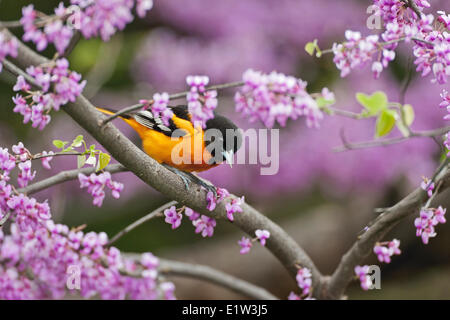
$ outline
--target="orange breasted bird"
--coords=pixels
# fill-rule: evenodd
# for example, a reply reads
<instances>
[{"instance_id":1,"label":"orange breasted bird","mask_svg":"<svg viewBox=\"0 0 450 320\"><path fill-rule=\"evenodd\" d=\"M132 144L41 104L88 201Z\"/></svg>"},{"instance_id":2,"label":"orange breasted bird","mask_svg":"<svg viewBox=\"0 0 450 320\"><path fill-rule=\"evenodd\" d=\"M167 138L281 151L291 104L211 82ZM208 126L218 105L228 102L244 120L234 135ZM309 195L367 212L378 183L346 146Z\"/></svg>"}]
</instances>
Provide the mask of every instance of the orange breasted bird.
<instances>
[{"instance_id":1,"label":"orange breasted bird","mask_svg":"<svg viewBox=\"0 0 450 320\"><path fill-rule=\"evenodd\" d=\"M161 118L156 116L149 110L143 110L119 116L120 118L133 128L141 138L143 150L151 157L181 177L187 189L190 181L201 185L216 194L215 188L191 173L209 170L224 162L228 162L232 166L233 156L242 144L242 134L236 125L229 119L216 113L214 118L207 120L205 129L193 125L186 105L175 106L171 108L173 115L166 127ZM111 115L117 111L102 108L96 108L103 113ZM219 136L206 134L209 129L213 129ZM174 154L180 157L174 160ZM229 129L234 134L228 134ZM179 162L179 158L185 159Z\"/></svg>"}]
</instances>

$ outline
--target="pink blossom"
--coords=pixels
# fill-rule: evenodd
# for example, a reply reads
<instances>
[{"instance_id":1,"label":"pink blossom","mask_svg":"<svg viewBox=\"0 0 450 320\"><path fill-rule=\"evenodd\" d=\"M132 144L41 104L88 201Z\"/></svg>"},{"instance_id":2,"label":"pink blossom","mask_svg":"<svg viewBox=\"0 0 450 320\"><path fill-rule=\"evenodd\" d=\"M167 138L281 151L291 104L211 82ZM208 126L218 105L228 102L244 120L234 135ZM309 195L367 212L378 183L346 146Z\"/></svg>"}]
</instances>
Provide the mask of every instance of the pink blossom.
<instances>
[{"instance_id":1,"label":"pink blossom","mask_svg":"<svg viewBox=\"0 0 450 320\"><path fill-rule=\"evenodd\" d=\"M225 207L226 209L227 214L227 218L231 221L235 220L233 215L237 212L243 212L242 205L244 202L244 197L240 197L242 198L233 198L230 202L226 203Z\"/></svg>"},{"instance_id":2,"label":"pink blossom","mask_svg":"<svg viewBox=\"0 0 450 320\"><path fill-rule=\"evenodd\" d=\"M190 87L189 93L187 94L188 110L192 117L191 121L193 122L195 126L199 125L205 128L207 120L214 118L214 110L217 106L218 103L217 98L217 90L212 90L206 91L205 87L209 82L209 77L196 75L196 76L190 75L186 77L186 82Z\"/></svg>"},{"instance_id":3,"label":"pink blossom","mask_svg":"<svg viewBox=\"0 0 450 320\"><path fill-rule=\"evenodd\" d=\"M186 207L184 211L184 213L191 221L195 221L200 218L200 214L196 212L190 208Z\"/></svg>"},{"instance_id":4,"label":"pink blossom","mask_svg":"<svg viewBox=\"0 0 450 320\"><path fill-rule=\"evenodd\" d=\"M421 183L421 188L427 192L428 197L431 197L433 193L435 186L434 182L430 181L428 178L424 178L422 182Z\"/></svg>"},{"instance_id":5,"label":"pink blossom","mask_svg":"<svg viewBox=\"0 0 450 320\"><path fill-rule=\"evenodd\" d=\"M265 246L266 242L266 241L270 236L270 232L267 230L256 229L255 234L257 238L260 242L262 246Z\"/></svg>"},{"instance_id":6,"label":"pink blossom","mask_svg":"<svg viewBox=\"0 0 450 320\"><path fill-rule=\"evenodd\" d=\"M54 108L57 112L61 106L69 102L74 102L81 93L87 81L81 81L81 77L78 73L68 70L69 65L67 59L63 58L55 61L55 63L47 66L39 67L30 66L26 71L41 87L41 91L34 91L28 101L19 94L12 99L15 104L14 111L23 115L25 124L31 120L32 127L42 129L50 122L51 118L48 112ZM14 91L28 91L30 87L24 78L19 76L14 87Z\"/></svg>"},{"instance_id":7,"label":"pink blossom","mask_svg":"<svg viewBox=\"0 0 450 320\"><path fill-rule=\"evenodd\" d=\"M252 242L249 238L245 237L242 237L242 239L238 241L239 246L241 247L240 254L247 254L250 250L252 246Z\"/></svg>"},{"instance_id":8,"label":"pink blossom","mask_svg":"<svg viewBox=\"0 0 450 320\"><path fill-rule=\"evenodd\" d=\"M194 233L201 233L202 237L212 237L214 233L214 229L216 225L216 220L213 218L203 215L201 215L201 217L193 222L193 224L196 228Z\"/></svg>"},{"instance_id":9,"label":"pink blossom","mask_svg":"<svg viewBox=\"0 0 450 320\"><path fill-rule=\"evenodd\" d=\"M401 252L399 248L400 242L399 240L395 239L387 243L387 247L381 244L377 244L374 248L374 252L377 256L378 260L381 262L390 263L391 259L391 256L401 254Z\"/></svg>"},{"instance_id":10,"label":"pink blossom","mask_svg":"<svg viewBox=\"0 0 450 320\"><path fill-rule=\"evenodd\" d=\"M311 276L311 271L307 268L300 268L297 273L296 278L297 284L302 291L302 296L307 296L311 294L312 281Z\"/></svg>"},{"instance_id":11,"label":"pink blossom","mask_svg":"<svg viewBox=\"0 0 450 320\"><path fill-rule=\"evenodd\" d=\"M176 229L177 228L181 225L182 215L181 213L178 213L175 206L172 206L168 209L164 210L165 220L166 223L168 223L172 225L172 229Z\"/></svg>"},{"instance_id":12,"label":"pink blossom","mask_svg":"<svg viewBox=\"0 0 450 320\"><path fill-rule=\"evenodd\" d=\"M2 71L3 65L2 63L4 59L8 56L15 57L13 58L17 57L17 53L18 45L17 40L14 38L7 40L5 34L1 32L0 33L0 72Z\"/></svg>"},{"instance_id":13,"label":"pink blossom","mask_svg":"<svg viewBox=\"0 0 450 320\"><path fill-rule=\"evenodd\" d=\"M441 223L445 223L446 221L445 217L444 217L446 210L440 206L439 208L435 209L423 208L420 212L420 216L414 220L414 224L416 228L416 236L420 236L424 244L428 244L430 238L434 237L437 235L435 231L435 226Z\"/></svg>"},{"instance_id":14,"label":"pink blossom","mask_svg":"<svg viewBox=\"0 0 450 320\"><path fill-rule=\"evenodd\" d=\"M357 265L354 269L355 272L360 281L361 288L366 291L370 289L372 287L372 283L370 277L367 275L369 271L369 266L367 265L361 266Z\"/></svg>"},{"instance_id":15,"label":"pink blossom","mask_svg":"<svg viewBox=\"0 0 450 320\"><path fill-rule=\"evenodd\" d=\"M41 154L45 156L45 155L49 155L50 156L41 158L41 162L43 167L49 170L51 169L50 162L53 158L51 155L55 154L51 150L48 154L46 151L43 151Z\"/></svg>"},{"instance_id":16,"label":"pink blossom","mask_svg":"<svg viewBox=\"0 0 450 320\"><path fill-rule=\"evenodd\" d=\"M140 18L144 18L145 17L147 12L152 9L153 5L153 0L137 0L136 5L136 11L137 13Z\"/></svg>"},{"instance_id":17,"label":"pink blossom","mask_svg":"<svg viewBox=\"0 0 450 320\"><path fill-rule=\"evenodd\" d=\"M301 116L306 118L308 127L319 127L319 122L323 117L323 113L319 108L317 102L306 91L306 87L307 83L299 79L279 73L274 72L266 74L249 69L243 75L244 86L236 93L234 98L236 106L236 111L249 118L251 122L258 120L262 121L265 126L271 128L277 121L281 126L285 126L288 119L294 120ZM327 88L324 92L328 98L335 97L330 93Z\"/></svg>"},{"instance_id":18,"label":"pink blossom","mask_svg":"<svg viewBox=\"0 0 450 320\"><path fill-rule=\"evenodd\" d=\"M85 188L86 186L88 191L93 197L93 204L96 206L101 207L105 196L104 188L107 187L111 190L113 197L117 199L120 197L120 193L123 189L123 184L113 181L110 172L104 172L99 174L92 173L89 177L81 173L80 172L78 176L80 184L80 188Z\"/></svg>"}]
</instances>

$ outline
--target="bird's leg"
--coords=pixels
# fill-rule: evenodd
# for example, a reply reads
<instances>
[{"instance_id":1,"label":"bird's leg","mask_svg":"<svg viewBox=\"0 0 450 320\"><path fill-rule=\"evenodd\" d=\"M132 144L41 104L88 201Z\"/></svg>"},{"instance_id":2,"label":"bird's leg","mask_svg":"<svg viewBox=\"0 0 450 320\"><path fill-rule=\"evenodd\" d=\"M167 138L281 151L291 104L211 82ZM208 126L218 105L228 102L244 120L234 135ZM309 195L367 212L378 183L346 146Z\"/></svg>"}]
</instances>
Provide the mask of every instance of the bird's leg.
<instances>
[{"instance_id":1,"label":"bird's leg","mask_svg":"<svg viewBox=\"0 0 450 320\"><path fill-rule=\"evenodd\" d=\"M182 171L176 168L169 165L163 163L162 165L180 177L185 185L187 191L189 188L189 182L199 185L204 188L208 191L211 191L214 195L215 198L217 198L217 192L215 186L212 185L204 181L204 180L193 174L188 172Z\"/></svg>"},{"instance_id":2,"label":"bird's leg","mask_svg":"<svg viewBox=\"0 0 450 320\"><path fill-rule=\"evenodd\" d=\"M209 183L208 183L201 178L197 176L194 174L188 172L184 172L191 178L191 181L201 186L207 190L212 192L215 198L217 198L217 191L215 186Z\"/></svg>"},{"instance_id":3,"label":"bird's leg","mask_svg":"<svg viewBox=\"0 0 450 320\"><path fill-rule=\"evenodd\" d=\"M163 166L180 177L182 180L185 186L186 190L190 189L189 188L189 182L192 181L188 175L187 177L187 173L169 165L162 163Z\"/></svg>"}]
</instances>

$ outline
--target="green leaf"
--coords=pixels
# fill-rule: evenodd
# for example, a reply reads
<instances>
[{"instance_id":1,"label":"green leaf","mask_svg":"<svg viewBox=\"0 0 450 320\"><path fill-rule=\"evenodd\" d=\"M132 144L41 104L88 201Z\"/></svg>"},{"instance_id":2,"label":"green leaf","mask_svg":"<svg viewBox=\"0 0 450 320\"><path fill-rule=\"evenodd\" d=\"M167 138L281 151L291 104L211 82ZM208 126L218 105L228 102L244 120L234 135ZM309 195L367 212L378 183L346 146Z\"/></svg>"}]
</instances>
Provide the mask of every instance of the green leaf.
<instances>
[{"instance_id":1,"label":"green leaf","mask_svg":"<svg viewBox=\"0 0 450 320\"><path fill-rule=\"evenodd\" d=\"M68 147L61 151L64 153L64 152L68 152L73 151L73 147L71 146Z\"/></svg>"},{"instance_id":2,"label":"green leaf","mask_svg":"<svg viewBox=\"0 0 450 320\"><path fill-rule=\"evenodd\" d=\"M316 52L316 57L319 58L321 57L322 53L318 45L318 41L317 39L313 40L315 41L309 42L305 45L305 51L311 56L313 56L314 52Z\"/></svg>"},{"instance_id":3,"label":"green leaf","mask_svg":"<svg viewBox=\"0 0 450 320\"><path fill-rule=\"evenodd\" d=\"M84 155L78 155L77 158L77 165L78 169L82 168L85 165L86 161L86 156Z\"/></svg>"},{"instance_id":4,"label":"green leaf","mask_svg":"<svg viewBox=\"0 0 450 320\"><path fill-rule=\"evenodd\" d=\"M325 98L321 97L320 97L316 99L316 102L319 108L323 108L327 106L333 105L335 102L335 100L326 100Z\"/></svg>"},{"instance_id":5,"label":"green leaf","mask_svg":"<svg viewBox=\"0 0 450 320\"><path fill-rule=\"evenodd\" d=\"M83 141L83 135L79 135L73 140L72 145L72 147L80 147L82 145Z\"/></svg>"},{"instance_id":6,"label":"green leaf","mask_svg":"<svg viewBox=\"0 0 450 320\"><path fill-rule=\"evenodd\" d=\"M111 159L110 155L106 153L100 153L99 156L99 165L97 171L103 170L109 163Z\"/></svg>"},{"instance_id":7,"label":"green leaf","mask_svg":"<svg viewBox=\"0 0 450 320\"><path fill-rule=\"evenodd\" d=\"M409 127L413 123L415 116L414 110L412 106L413 105L407 104L402 107L402 116L406 125Z\"/></svg>"},{"instance_id":8,"label":"green leaf","mask_svg":"<svg viewBox=\"0 0 450 320\"><path fill-rule=\"evenodd\" d=\"M408 137L410 133L408 129L404 124L402 121L398 121L396 122L397 126L397 127L404 137Z\"/></svg>"},{"instance_id":9,"label":"green leaf","mask_svg":"<svg viewBox=\"0 0 450 320\"><path fill-rule=\"evenodd\" d=\"M388 104L388 100L386 95L383 91L378 91L369 96L363 93L357 93L356 96L357 101L366 109L368 110L368 115L371 116L375 115L382 111L386 109Z\"/></svg>"},{"instance_id":10,"label":"green leaf","mask_svg":"<svg viewBox=\"0 0 450 320\"><path fill-rule=\"evenodd\" d=\"M67 141L57 140L53 140L53 144L56 148L61 149L63 149L68 142Z\"/></svg>"},{"instance_id":11,"label":"green leaf","mask_svg":"<svg viewBox=\"0 0 450 320\"><path fill-rule=\"evenodd\" d=\"M308 42L305 46L305 50L311 57L314 53L315 49L316 46L314 42Z\"/></svg>"},{"instance_id":12,"label":"green leaf","mask_svg":"<svg viewBox=\"0 0 450 320\"><path fill-rule=\"evenodd\" d=\"M398 117L397 113L393 110L385 109L387 110L383 110L377 120L376 127L376 138L381 137L387 135L392 130L395 125L397 117Z\"/></svg>"}]
</instances>

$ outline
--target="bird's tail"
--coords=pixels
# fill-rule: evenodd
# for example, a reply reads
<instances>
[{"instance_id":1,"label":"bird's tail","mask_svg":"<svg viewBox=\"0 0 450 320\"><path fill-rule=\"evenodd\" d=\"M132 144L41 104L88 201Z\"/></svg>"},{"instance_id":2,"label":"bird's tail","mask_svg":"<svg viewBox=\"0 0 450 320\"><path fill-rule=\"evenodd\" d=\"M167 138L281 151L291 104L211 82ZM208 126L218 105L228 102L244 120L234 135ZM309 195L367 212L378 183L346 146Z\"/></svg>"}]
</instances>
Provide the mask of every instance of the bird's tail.
<instances>
[{"instance_id":1,"label":"bird's tail","mask_svg":"<svg viewBox=\"0 0 450 320\"><path fill-rule=\"evenodd\" d=\"M108 115L112 115L116 113L117 111L112 109L106 108L104 108L96 107L97 110L103 113ZM120 118L124 119L128 119L132 118L128 115L124 114L124 115L119 116Z\"/></svg>"},{"instance_id":2,"label":"bird's tail","mask_svg":"<svg viewBox=\"0 0 450 320\"><path fill-rule=\"evenodd\" d=\"M127 114L123 114L123 115L118 116L140 134L142 130L142 125L141 125L131 116ZM96 107L97 110L103 113L108 115L112 115L116 113L117 111L112 109Z\"/></svg>"}]
</instances>

